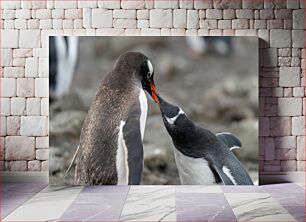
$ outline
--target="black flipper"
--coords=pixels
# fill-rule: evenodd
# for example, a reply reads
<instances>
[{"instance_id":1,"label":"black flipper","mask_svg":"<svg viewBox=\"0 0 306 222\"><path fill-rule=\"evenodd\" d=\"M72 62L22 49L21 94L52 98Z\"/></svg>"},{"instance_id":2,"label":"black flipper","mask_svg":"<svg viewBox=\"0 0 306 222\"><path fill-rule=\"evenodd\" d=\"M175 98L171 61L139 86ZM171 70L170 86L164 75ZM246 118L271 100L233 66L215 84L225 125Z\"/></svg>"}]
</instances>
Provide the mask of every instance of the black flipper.
<instances>
[{"instance_id":1,"label":"black flipper","mask_svg":"<svg viewBox=\"0 0 306 222\"><path fill-rule=\"evenodd\" d=\"M213 167L221 179L224 185L234 185L234 184L228 176L220 169L215 165L213 165Z\"/></svg>"},{"instance_id":2,"label":"black flipper","mask_svg":"<svg viewBox=\"0 0 306 222\"><path fill-rule=\"evenodd\" d=\"M217 138L229 147L230 150L237 149L237 148L241 148L241 143L239 139L230 133L226 133L228 132L224 133L220 133L216 134Z\"/></svg>"},{"instance_id":3,"label":"black flipper","mask_svg":"<svg viewBox=\"0 0 306 222\"><path fill-rule=\"evenodd\" d=\"M123 128L123 138L128 150L128 162L129 172L128 185L138 185L140 184L143 168L143 146L140 125L140 119L141 113L140 104L138 100L132 105L127 119L125 124Z\"/></svg>"}]
</instances>

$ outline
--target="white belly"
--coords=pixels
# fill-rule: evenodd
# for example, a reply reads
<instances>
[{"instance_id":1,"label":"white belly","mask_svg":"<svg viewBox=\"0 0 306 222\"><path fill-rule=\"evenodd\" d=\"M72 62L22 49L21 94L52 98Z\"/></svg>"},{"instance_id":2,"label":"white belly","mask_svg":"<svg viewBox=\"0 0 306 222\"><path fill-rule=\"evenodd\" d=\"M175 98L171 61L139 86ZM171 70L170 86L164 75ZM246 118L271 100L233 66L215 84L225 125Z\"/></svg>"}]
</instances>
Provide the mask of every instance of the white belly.
<instances>
[{"instance_id":1,"label":"white belly","mask_svg":"<svg viewBox=\"0 0 306 222\"><path fill-rule=\"evenodd\" d=\"M175 159L177 167L179 172L181 183L183 185L210 185L215 183L215 179L213 174L208 165L208 163L205 159L199 158L197 158L197 159L186 156L180 152L175 148L174 149Z\"/></svg>"},{"instance_id":2,"label":"white belly","mask_svg":"<svg viewBox=\"0 0 306 222\"><path fill-rule=\"evenodd\" d=\"M140 121L140 125L142 140L143 140L145 128L146 121L147 115L148 106L147 103L147 99L145 93L141 88L140 90L139 99L141 111Z\"/></svg>"}]
</instances>

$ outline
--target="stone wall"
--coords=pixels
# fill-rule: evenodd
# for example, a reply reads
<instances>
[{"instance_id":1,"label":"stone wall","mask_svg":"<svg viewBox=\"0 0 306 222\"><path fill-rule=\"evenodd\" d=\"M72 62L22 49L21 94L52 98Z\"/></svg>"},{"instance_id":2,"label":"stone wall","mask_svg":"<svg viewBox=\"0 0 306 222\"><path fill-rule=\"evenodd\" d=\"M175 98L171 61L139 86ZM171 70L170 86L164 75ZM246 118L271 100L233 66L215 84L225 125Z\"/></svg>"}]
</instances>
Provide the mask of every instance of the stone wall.
<instances>
[{"instance_id":1,"label":"stone wall","mask_svg":"<svg viewBox=\"0 0 306 222\"><path fill-rule=\"evenodd\" d=\"M296 171L305 171L305 163L305 83L304 14L304 0L154 0L143 0L57 1L21 1L1 1L1 137L0 169L8 171L48 171L48 35L153 35L157 36L172 35L201 35L256 36L260 38L260 147L260 171L265 172Z\"/></svg>"}]
</instances>

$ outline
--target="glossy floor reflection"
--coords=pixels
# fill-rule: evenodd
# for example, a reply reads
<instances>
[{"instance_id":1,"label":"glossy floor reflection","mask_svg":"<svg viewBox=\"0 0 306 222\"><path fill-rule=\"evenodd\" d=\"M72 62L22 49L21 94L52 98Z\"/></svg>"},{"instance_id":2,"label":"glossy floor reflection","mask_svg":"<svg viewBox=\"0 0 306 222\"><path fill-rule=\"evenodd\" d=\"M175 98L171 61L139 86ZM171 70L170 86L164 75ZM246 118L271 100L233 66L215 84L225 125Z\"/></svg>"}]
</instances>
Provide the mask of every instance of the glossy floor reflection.
<instances>
[{"instance_id":1,"label":"glossy floor reflection","mask_svg":"<svg viewBox=\"0 0 306 222\"><path fill-rule=\"evenodd\" d=\"M1 192L1 221L126 221L227 221L231 222L238 221L305 221L305 188L304 184L296 184L292 183L261 186L141 186L99 186L85 187L81 186L67 187L51 187L41 183L5 183L0 186Z\"/></svg>"}]
</instances>

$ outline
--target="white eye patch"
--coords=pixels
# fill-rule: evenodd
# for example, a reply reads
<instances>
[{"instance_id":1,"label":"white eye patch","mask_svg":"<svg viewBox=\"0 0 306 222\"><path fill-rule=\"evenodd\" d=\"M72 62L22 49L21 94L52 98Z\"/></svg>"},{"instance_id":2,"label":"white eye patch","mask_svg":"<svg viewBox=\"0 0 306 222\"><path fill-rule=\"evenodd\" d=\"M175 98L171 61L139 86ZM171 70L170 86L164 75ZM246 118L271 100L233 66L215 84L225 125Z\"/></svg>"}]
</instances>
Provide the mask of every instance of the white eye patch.
<instances>
[{"instance_id":1,"label":"white eye patch","mask_svg":"<svg viewBox=\"0 0 306 222\"><path fill-rule=\"evenodd\" d=\"M154 71L152 63L151 64L150 60L147 60L149 71L150 74L152 75Z\"/></svg>"},{"instance_id":2,"label":"white eye patch","mask_svg":"<svg viewBox=\"0 0 306 222\"><path fill-rule=\"evenodd\" d=\"M168 123L173 125L178 117L183 114L185 114L182 109L180 109L176 116L175 116L171 118L168 118L166 115L165 117Z\"/></svg>"}]
</instances>

